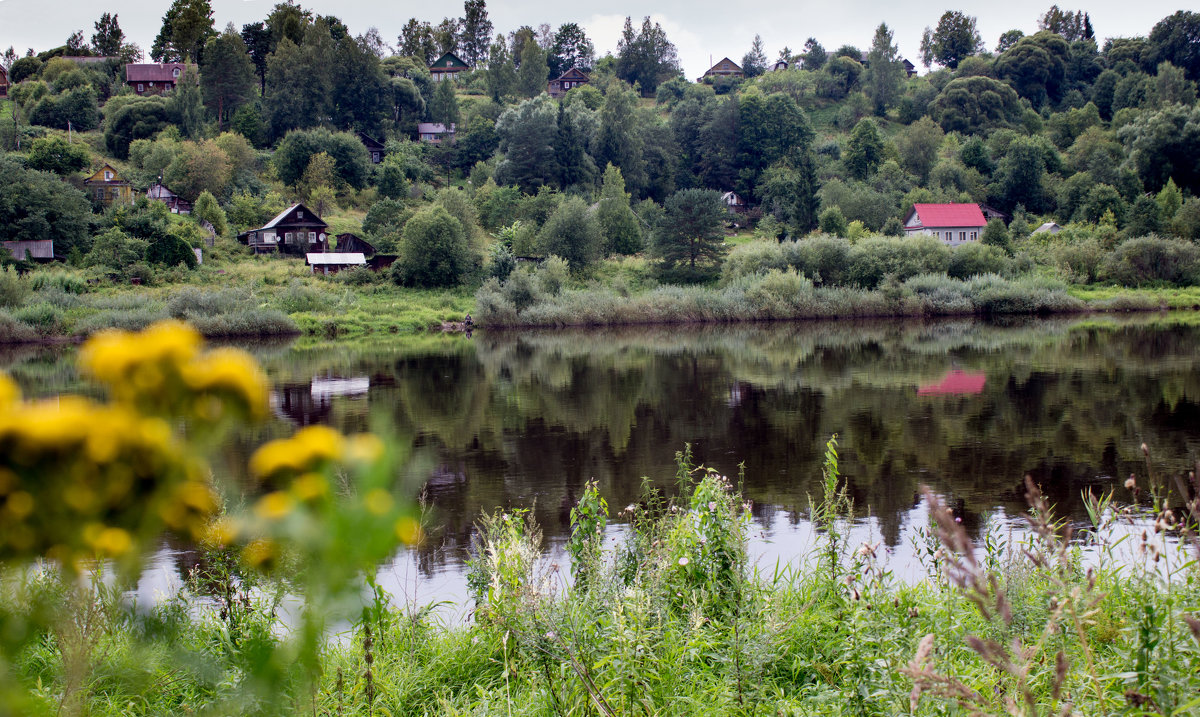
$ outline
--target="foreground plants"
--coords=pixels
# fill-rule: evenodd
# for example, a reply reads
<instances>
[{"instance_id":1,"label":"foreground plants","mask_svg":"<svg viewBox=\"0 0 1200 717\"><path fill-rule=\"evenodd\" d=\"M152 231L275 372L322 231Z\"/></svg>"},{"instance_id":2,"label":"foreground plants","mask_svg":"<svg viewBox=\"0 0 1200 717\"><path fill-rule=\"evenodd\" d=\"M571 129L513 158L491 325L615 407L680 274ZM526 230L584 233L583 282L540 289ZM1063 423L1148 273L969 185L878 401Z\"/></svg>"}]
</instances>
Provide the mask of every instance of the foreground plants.
<instances>
[{"instance_id":1,"label":"foreground plants","mask_svg":"<svg viewBox=\"0 0 1200 717\"><path fill-rule=\"evenodd\" d=\"M1037 486L1027 480L1028 528L1003 537L991 532L979 545L936 493L925 494L932 521L919 548L930 577L916 586L897 581L885 567L879 543L851 544L853 509L833 439L827 446L821 495L813 496L808 516L818 534L810 555L767 573L750 561L746 545L753 518L734 481L677 453L677 489L669 495L646 486L640 499L612 517L599 485L588 484L571 514L570 571L544 561L540 530L524 510L481 517L469 564L475 608L467 624L448 625L434 608L395 604L374 578L374 567L392 545L420 540L421 523L377 478L381 446L370 438L347 438L318 427L263 447L250 462L261 496L210 524L207 550L180 597L140 613L101 579L81 586L52 569L4 582L4 626L25 622L26 638L5 644L10 679L5 704L20 713L157 714L166 712L349 715L535 714L540 715L776 714L1185 715L1200 711L1200 554L1196 476L1132 476L1121 495L1088 496L1089 524L1068 526L1056 521ZM627 527L617 542L606 525L617 516Z\"/></svg>"}]
</instances>

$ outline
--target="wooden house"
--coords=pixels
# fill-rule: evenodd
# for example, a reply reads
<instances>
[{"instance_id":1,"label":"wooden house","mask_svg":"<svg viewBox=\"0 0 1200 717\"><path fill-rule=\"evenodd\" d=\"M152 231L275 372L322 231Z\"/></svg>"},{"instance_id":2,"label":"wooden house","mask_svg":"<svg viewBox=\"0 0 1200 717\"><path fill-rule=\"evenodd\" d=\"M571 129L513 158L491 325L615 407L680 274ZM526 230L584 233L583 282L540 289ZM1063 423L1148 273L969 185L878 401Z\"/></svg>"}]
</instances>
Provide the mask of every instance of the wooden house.
<instances>
[{"instance_id":1,"label":"wooden house","mask_svg":"<svg viewBox=\"0 0 1200 717\"><path fill-rule=\"evenodd\" d=\"M328 251L327 224L315 213L302 204L295 204L282 212L261 228L245 232L238 236L239 241L247 245L256 253L270 253L277 252L298 255L306 255L313 252L320 253Z\"/></svg>"},{"instance_id":2,"label":"wooden house","mask_svg":"<svg viewBox=\"0 0 1200 717\"><path fill-rule=\"evenodd\" d=\"M363 132L359 132L358 137L367 150L373 164L377 164L381 163L386 153L386 149L384 144Z\"/></svg>"},{"instance_id":3,"label":"wooden house","mask_svg":"<svg viewBox=\"0 0 1200 717\"><path fill-rule=\"evenodd\" d=\"M169 189L159 182L154 184L146 190L146 197L153 201L158 201L164 203L172 213L185 215L190 213L192 209L192 203L180 197Z\"/></svg>"},{"instance_id":4,"label":"wooden house","mask_svg":"<svg viewBox=\"0 0 1200 717\"><path fill-rule=\"evenodd\" d=\"M186 65L182 63L146 63L144 64L129 64L125 65L126 83L137 95L150 95L163 94L172 91L187 69Z\"/></svg>"},{"instance_id":5,"label":"wooden house","mask_svg":"<svg viewBox=\"0 0 1200 717\"><path fill-rule=\"evenodd\" d=\"M901 61L904 67L906 73L906 77L911 78L917 75L918 72L914 64L905 58L901 58Z\"/></svg>"},{"instance_id":6,"label":"wooden house","mask_svg":"<svg viewBox=\"0 0 1200 717\"><path fill-rule=\"evenodd\" d=\"M471 67L460 58L451 52L447 52L430 65L428 69L434 81L441 81L447 79L454 80L460 72L470 71Z\"/></svg>"},{"instance_id":7,"label":"wooden house","mask_svg":"<svg viewBox=\"0 0 1200 717\"><path fill-rule=\"evenodd\" d=\"M13 259L20 261L29 261L41 263L49 262L56 259L52 238L42 240L0 241L0 248L6 250Z\"/></svg>"},{"instance_id":8,"label":"wooden house","mask_svg":"<svg viewBox=\"0 0 1200 717\"><path fill-rule=\"evenodd\" d=\"M929 235L939 239L948 245L953 246L964 243L978 241L986 222L979 205L974 203L946 203L942 204L915 204L903 221L906 235L920 234Z\"/></svg>"},{"instance_id":9,"label":"wooden house","mask_svg":"<svg viewBox=\"0 0 1200 717\"><path fill-rule=\"evenodd\" d=\"M722 194L721 199L726 205L729 211L736 213L745 213L749 208L748 204L744 198L732 191L729 191Z\"/></svg>"},{"instance_id":10,"label":"wooden house","mask_svg":"<svg viewBox=\"0 0 1200 717\"><path fill-rule=\"evenodd\" d=\"M789 62L781 59L776 61L771 67L768 71L773 72L783 71L789 69Z\"/></svg>"},{"instance_id":11,"label":"wooden house","mask_svg":"<svg viewBox=\"0 0 1200 717\"><path fill-rule=\"evenodd\" d=\"M704 78L714 77L723 77L744 78L745 74L742 68L727 57L725 57L710 68L704 74L698 81L704 81Z\"/></svg>"},{"instance_id":12,"label":"wooden house","mask_svg":"<svg viewBox=\"0 0 1200 717\"><path fill-rule=\"evenodd\" d=\"M376 254L376 250L370 243L353 233L343 233L336 235L336 251L342 253L361 253L368 258Z\"/></svg>"},{"instance_id":13,"label":"wooden house","mask_svg":"<svg viewBox=\"0 0 1200 717\"><path fill-rule=\"evenodd\" d=\"M437 145L444 142L453 143L456 132L454 122L447 126L441 123L429 123L423 122L418 124L418 136L420 141Z\"/></svg>"},{"instance_id":14,"label":"wooden house","mask_svg":"<svg viewBox=\"0 0 1200 717\"><path fill-rule=\"evenodd\" d=\"M1011 215L989 205L983 203L979 203L979 207L983 214L986 221L990 221L994 219L999 219L1007 225L1011 220Z\"/></svg>"},{"instance_id":15,"label":"wooden house","mask_svg":"<svg viewBox=\"0 0 1200 717\"><path fill-rule=\"evenodd\" d=\"M332 253L314 253L306 254L306 264L309 265L311 273L328 275L337 273L343 270L355 267L365 267L367 263L366 257L361 253L344 253L340 252Z\"/></svg>"},{"instance_id":16,"label":"wooden house","mask_svg":"<svg viewBox=\"0 0 1200 717\"><path fill-rule=\"evenodd\" d=\"M85 193L96 202L107 206L133 202L134 196L132 185L120 177L112 166L105 163L101 168L83 182Z\"/></svg>"},{"instance_id":17,"label":"wooden house","mask_svg":"<svg viewBox=\"0 0 1200 717\"><path fill-rule=\"evenodd\" d=\"M0 97L4 97L8 95L9 84L8 75L6 69L2 66L0 66Z\"/></svg>"},{"instance_id":18,"label":"wooden house","mask_svg":"<svg viewBox=\"0 0 1200 717\"><path fill-rule=\"evenodd\" d=\"M590 83L590 77L580 69L573 67L565 72L559 77L548 82L547 92L552 98L559 99L563 97L570 89Z\"/></svg>"}]
</instances>

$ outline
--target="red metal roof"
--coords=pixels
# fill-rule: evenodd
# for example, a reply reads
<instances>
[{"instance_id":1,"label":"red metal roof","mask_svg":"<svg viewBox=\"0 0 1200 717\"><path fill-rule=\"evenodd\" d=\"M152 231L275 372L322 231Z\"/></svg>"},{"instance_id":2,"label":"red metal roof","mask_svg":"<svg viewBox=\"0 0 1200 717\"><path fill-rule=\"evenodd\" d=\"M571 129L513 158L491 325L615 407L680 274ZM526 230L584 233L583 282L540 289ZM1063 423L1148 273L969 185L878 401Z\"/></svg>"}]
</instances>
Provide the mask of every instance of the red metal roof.
<instances>
[{"instance_id":1,"label":"red metal roof","mask_svg":"<svg viewBox=\"0 0 1200 717\"><path fill-rule=\"evenodd\" d=\"M914 204L913 209L916 213L922 226L927 228L940 227L964 227L983 226L987 223L978 204L972 203L950 203L946 204Z\"/></svg>"},{"instance_id":2,"label":"red metal roof","mask_svg":"<svg viewBox=\"0 0 1200 717\"><path fill-rule=\"evenodd\" d=\"M920 386L917 394L923 396L940 395L975 395L981 393L985 385L986 377L985 372L967 372L960 369L953 369L944 376L940 382Z\"/></svg>"},{"instance_id":3,"label":"red metal roof","mask_svg":"<svg viewBox=\"0 0 1200 717\"><path fill-rule=\"evenodd\" d=\"M126 64L126 82L169 82L174 83L177 79L174 72L177 68L181 77L186 71L186 65L179 63L167 63L163 64L153 63L145 64Z\"/></svg>"}]
</instances>

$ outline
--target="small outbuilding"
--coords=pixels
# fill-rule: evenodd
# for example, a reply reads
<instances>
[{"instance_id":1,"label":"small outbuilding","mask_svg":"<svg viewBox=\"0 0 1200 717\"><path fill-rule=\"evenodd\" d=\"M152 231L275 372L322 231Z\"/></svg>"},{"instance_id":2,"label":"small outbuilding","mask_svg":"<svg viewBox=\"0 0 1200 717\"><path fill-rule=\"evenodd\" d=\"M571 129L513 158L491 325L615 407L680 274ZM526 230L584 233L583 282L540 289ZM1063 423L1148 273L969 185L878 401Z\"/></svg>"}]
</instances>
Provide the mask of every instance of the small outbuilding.
<instances>
[{"instance_id":1,"label":"small outbuilding","mask_svg":"<svg viewBox=\"0 0 1200 717\"><path fill-rule=\"evenodd\" d=\"M153 201L158 201L164 203L172 213L184 215L190 214L192 207L192 203L180 197L160 182L153 185L146 190L146 197Z\"/></svg>"},{"instance_id":2,"label":"small outbuilding","mask_svg":"<svg viewBox=\"0 0 1200 717\"><path fill-rule=\"evenodd\" d=\"M20 261L30 261L40 263L50 262L56 259L52 239L38 240L6 241L0 242L0 248L6 249L13 259Z\"/></svg>"},{"instance_id":3,"label":"small outbuilding","mask_svg":"<svg viewBox=\"0 0 1200 717\"><path fill-rule=\"evenodd\" d=\"M367 150L373 164L379 164L383 159L386 153L385 144L362 132L358 132L358 137Z\"/></svg>"},{"instance_id":4,"label":"small outbuilding","mask_svg":"<svg viewBox=\"0 0 1200 717\"><path fill-rule=\"evenodd\" d=\"M0 66L0 97L4 97L8 95L9 83L7 71L3 66Z\"/></svg>"},{"instance_id":5,"label":"small outbuilding","mask_svg":"<svg viewBox=\"0 0 1200 717\"><path fill-rule=\"evenodd\" d=\"M1051 221L1052 222L1047 222L1041 225L1032 232L1032 234L1036 234L1047 233L1053 235L1062 231L1063 227L1055 222Z\"/></svg>"},{"instance_id":6,"label":"small outbuilding","mask_svg":"<svg viewBox=\"0 0 1200 717\"><path fill-rule=\"evenodd\" d=\"M367 265L366 257L360 252L328 252L326 253L307 253L306 258L306 264L310 266L312 273L330 275L349 268L358 267Z\"/></svg>"},{"instance_id":7,"label":"small outbuilding","mask_svg":"<svg viewBox=\"0 0 1200 717\"><path fill-rule=\"evenodd\" d=\"M748 204L744 198L732 191L727 191L720 196L722 200L730 211L736 213L744 213L749 209Z\"/></svg>"},{"instance_id":8,"label":"small outbuilding","mask_svg":"<svg viewBox=\"0 0 1200 717\"><path fill-rule=\"evenodd\" d=\"M337 252L346 253L361 253L368 258L376 254L375 248L368 242L357 235L352 233L343 233L337 235L335 248Z\"/></svg>"}]
</instances>

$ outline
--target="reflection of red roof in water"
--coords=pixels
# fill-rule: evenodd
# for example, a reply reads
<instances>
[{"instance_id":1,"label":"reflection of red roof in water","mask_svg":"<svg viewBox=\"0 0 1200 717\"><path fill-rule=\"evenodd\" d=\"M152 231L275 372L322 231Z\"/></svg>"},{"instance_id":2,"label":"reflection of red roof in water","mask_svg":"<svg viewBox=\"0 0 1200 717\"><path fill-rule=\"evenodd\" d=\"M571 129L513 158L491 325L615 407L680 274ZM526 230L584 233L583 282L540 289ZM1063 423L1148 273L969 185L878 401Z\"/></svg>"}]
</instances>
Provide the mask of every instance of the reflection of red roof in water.
<instances>
[{"instance_id":1,"label":"reflection of red roof in water","mask_svg":"<svg viewBox=\"0 0 1200 717\"><path fill-rule=\"evenodd\" d=\"M985 384L986 376L985 372L967 372L960 369L953 369L945 375L939 383L927 384L919 387L917 395L972 395L981 393Z\"/></svg>"}]
</instances>

